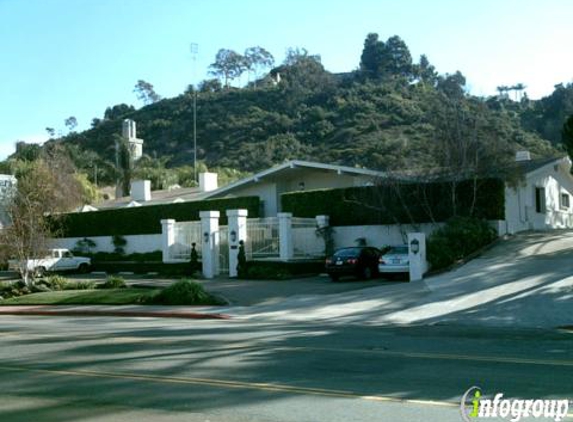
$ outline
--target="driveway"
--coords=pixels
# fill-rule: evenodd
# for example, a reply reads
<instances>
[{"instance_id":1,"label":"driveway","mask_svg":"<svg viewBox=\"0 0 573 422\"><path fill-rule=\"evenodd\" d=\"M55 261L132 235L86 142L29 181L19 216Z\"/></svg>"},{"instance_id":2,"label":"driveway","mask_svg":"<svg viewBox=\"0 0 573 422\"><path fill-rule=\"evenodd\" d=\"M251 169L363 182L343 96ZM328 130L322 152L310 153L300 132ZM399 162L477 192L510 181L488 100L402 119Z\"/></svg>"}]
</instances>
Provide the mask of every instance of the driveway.
<instances>
[{"instance_id":1,"label":"driveway","mask_svg":"<svg viewBox=\"0 0 573 422\"><path fill-rule=\"evenodd\" d=\"M243 280L223 278L208 280L196 280L210 292L220 295L229 301L231 305L236 306L269 305L278 303L294 296L321 296L335 294L342 294L368 288L406 284L402 281L388 281L382 278L365 281L357 280L350 278L345 278L337 282L332 282L328 276L309 277L287 280ZM128 284L134 284L152 286L168 286L180 278L162 278L157 276L145 278L144 275L122 275ZM107 275L91 274L66 275L69 279L79 281L87 280L98 281L104 281Z\"/></svg>"},{"instance_id":2,"label":"driveway","mask_svg":"<svg viewBox=\"0 0 573 422\"><path fill-rule=\"evenodd\" d=\"M242 317L302 321L328 321L334 323L384 324L431 324L446 323L488 325L495 326L554 327L573 324L573 231L554 231L550 232L520 234L508 240L503 240L479 257L453 271L428 278L424 281L369 288L325 296L304 296L292 297L277 305L260 305L241 313Z\"/></svg>"}]
</instances>

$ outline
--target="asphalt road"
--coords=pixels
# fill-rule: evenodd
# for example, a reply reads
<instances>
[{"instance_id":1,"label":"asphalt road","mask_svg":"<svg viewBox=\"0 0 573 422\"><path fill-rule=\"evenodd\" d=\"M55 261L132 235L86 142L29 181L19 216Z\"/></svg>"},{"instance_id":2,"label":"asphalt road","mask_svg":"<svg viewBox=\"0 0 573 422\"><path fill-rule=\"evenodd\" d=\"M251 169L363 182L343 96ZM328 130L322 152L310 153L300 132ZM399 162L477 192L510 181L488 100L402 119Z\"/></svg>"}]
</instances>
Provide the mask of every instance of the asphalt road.
<instances>
[{"instance_id":1,"label":"asphalt road","mask_svg":"<svg viewBox=\"0 0 573 422\"><path fill-rule=\"evenodd\" d=\"M391 328L329 325L257 324L232 321L219 322L140 318L7 317L0 317L0 421L161 421L254 421L258 422L273 421L409 421L460 421L459 402L461 395L471 386L478 385L488 394L502 392L508 397L573 399L573 332L436 326Z\"/></svg>"}]
</instances>

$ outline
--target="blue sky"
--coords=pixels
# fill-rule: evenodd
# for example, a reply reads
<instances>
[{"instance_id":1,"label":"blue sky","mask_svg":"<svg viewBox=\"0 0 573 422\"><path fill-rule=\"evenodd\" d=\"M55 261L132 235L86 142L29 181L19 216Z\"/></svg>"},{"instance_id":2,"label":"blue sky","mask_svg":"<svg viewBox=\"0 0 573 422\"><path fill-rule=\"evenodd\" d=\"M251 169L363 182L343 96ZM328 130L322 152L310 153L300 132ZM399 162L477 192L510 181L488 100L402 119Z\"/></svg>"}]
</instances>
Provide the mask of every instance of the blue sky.
<instances>
[{"instance_id":1,"label":"blue sky","mask_svg":"<svg viewBox=\"0 0 573 422\"><path fill-rule=\"evenodd\" d=\"M47 138L46 126L65 132L64 119L73 115L79 120L78 130L88 128L93 117L101 117L106 107L125 102L141 107L132 89L139 78L151 82L162 97L172 97L181 93L187 85L207 78L207 69L219 48L230 48L242 53L248 47L259 45L267 49L281 62L288 47L304 47L314 54L320 54L326 69L337 72L354 70L358 65L364 39L369 32L377 32L383 40L396 34L405 39L416 61L420 54L427 54L440 73L460 71L466 76L471 92L478 95L493 95L497 86L523 82L531 99L551 94L554 84L573 82L573 61L570 44L573 39L573 0L432 0L305 0L273 1L249 0L0 0L0 160L11 153L17 140L40 142ZM191 42L199 45L195 77L190 49Z\"/></svg>"}]
</instances>

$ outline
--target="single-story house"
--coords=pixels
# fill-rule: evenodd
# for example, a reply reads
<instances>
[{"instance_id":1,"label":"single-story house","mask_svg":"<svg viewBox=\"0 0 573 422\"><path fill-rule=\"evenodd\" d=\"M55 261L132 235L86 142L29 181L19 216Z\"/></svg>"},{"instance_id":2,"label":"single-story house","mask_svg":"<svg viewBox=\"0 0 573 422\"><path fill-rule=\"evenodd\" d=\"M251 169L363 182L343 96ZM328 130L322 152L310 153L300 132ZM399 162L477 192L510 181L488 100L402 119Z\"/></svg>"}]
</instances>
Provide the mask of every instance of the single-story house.
<instances>
[{"instance_id":1,"label":"single-story house","mask_svg":"<svg viewBox=\"0 0 573 422\"><path fill-rule=\"evenodd\" d=\"M542 230L573 227L573 205L571 199L573 192L573 177L571 173L571 160L567 157L533 160L529 159L529 154L522 152L517 155L518 165L524 175L523 181L516 187L507 186L505 190L505 216L506 232L511 234L526 230Z\"/></svg>"},{"instance_id":2,"label":"single-story house","mask_svg":"<svg viewBox=\"0 0 573 422\"><path fill-rule=\"evenodd\" d=\"M96 205L97 209L106 209L203 200L207 199L249 196L258 196L261 200L263 209L261 215L266 217L275 216L281 211L280 194L304 190L342 188L374 185L376 181L385 176L384 172L367 169L305 161L293 160L257 173L251 176L225 186L218 187L216 173L201 173L199 187L151 191L149 181L137 181L132 183L132 195ZM523 180L515 187L507 186L505 190L505 221L501 222L500 231L512 234L526 230L541 230L573 227L573 177L570 172L571 160L567 157L532 160L527 152L521 151L516 156L518 167L523 173ZM81 211L94 211L93 206Z\"/></svg>"},{"instance_id":3,"label":"single-story house","mask_svg":"<svg viewBox=\"0 0 573 422\"><path fill-rule=\"evenodd\" d=\"M261 199L263 208L262 216L275 216L280 210L280 195L284 193L305 190L366 186L375 184L376 180L384 176L383 172L359 168L303 161L293 160L257 173L251 176L225 186L219 187L216 173L200 173L199 187L151 191L149 181L136 181L132 183L131 195L95 205L99 209L107 209L202 200L207 199L240 197L245 196L257 196Z\"/></svg>"}]
</instances>

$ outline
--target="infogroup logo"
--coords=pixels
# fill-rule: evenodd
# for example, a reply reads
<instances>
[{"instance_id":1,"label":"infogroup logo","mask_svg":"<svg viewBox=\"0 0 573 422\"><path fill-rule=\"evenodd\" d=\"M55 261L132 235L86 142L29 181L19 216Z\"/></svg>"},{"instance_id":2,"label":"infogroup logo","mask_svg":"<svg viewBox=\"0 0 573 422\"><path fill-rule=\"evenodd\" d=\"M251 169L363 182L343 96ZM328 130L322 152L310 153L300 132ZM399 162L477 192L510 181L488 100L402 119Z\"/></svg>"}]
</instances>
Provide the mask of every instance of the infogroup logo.
<instances>
[{"instance_id":1,"label":"infogroup logo","mask_svg":"<svg viewBox=\"0 0 573 422\"><path fill-rule=\"evenodd\" d=\"M466 391L462 397L460 405L460 410L462 418L465 422L473 422L477 420L491 418L502 418L510 420L512 422L517 422L524 418L532 417L535 418L551 418L556 422L560 421L567 416L569 407L569 400L513 399L504 398L504 393L496 393L492 399L484 396L480 387L473 386Z\"/></svg>"}]
</instances>

